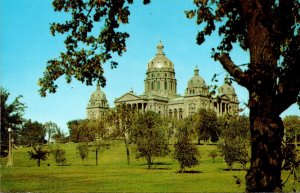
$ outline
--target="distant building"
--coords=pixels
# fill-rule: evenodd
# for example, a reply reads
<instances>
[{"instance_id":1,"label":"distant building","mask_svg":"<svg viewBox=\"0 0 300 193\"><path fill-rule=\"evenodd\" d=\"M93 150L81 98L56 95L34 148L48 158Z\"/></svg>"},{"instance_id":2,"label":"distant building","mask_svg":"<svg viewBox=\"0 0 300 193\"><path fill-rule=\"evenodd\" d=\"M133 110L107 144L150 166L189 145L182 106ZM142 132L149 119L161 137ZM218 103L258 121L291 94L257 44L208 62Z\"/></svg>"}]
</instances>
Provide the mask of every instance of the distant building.
<instances>
[{"instance_id":1,"label":"distant building","mask_svg":"<svg viewBox=\"0 0 300 193\"><path fill-rule=\"evenodd\" d=\"M105 116L105 112L109 109L108 101L107 101L105 93L102 90L101 92L100 86L101 85L97 84L96 92L95 90L90 97L90 99L87 106L87 119L100 119L104 117Z\"/></svg>"},{"instance_id":2,"label":"distant building","mask_svg":"<svg viewBox=\"0 0 300 193\"><path fill-rule=\"evenodd\" d=\"M184 96L177 95L177 82L175 75L174 65L172 61L167 58L163 50L164 47L162 42L158 42L156 55L147 65L146 79L144 81L145 92L141 95L137 95L132 91L125 94L115 100L115 106L123 103L130 105L140 111L152 110L160 114L178 119L184 118L195 113L201 108L208 109L212 109L216 112L218 116L228 113L237 113L239 104L237 96L233 87L227 78L224 84L218 88L218 94L211 96L209 93L208 88L203 78L199 74L199 69L195 67L193 77L189 80L187 86Z\"/></svg>"}]
</instances>

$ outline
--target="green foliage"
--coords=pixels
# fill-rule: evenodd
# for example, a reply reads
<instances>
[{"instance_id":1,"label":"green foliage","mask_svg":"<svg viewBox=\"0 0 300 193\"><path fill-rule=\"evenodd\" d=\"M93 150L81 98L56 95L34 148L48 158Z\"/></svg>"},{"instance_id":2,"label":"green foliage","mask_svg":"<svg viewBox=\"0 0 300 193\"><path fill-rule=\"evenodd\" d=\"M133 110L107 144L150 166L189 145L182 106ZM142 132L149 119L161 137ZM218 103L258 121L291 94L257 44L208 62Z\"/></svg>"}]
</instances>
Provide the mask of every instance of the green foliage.
<instances>
[{"instance_id":1,"label":"green foliage","mask_svg":"<svg viewBox=\"0 0 300 193\"><path fill-rule=\"evenodd\" d=\"M156 157L166 156L169 152L166 133L162 128L163 126L162 124L163 122L159 114L151 111L148 111L143 114L140 114L132 130L131 139L137 151L136 158L140 158L142 157L146 159L148 165L148 169L150 169L153 162L153 158Z\"/></svg>"},{"instance_id":2,"label":"green foliage","mask_svg":"<svg viewBox=\"0 0 300 193\"><path fill-rule=\"evenodd\" d=\"M68 122L68 126L70 133L70 140L73 142L87 142L94 141L98 139L110 137L108 135L108 131L105 127L105 122L102 120L92 120L86 119L84 120L76 120L70 121Z\"/></svg>"},{"instance_id":3,"label":"green foliage","mask_svg":"<svg viewBox=\"0 0 300 193\"><path fill-rule=\"evenodd\" d=\"M180 166L180 172L182 173L184 172L186 167L190 168L199 165L199 159L198 161L199 153L199 152L196 145L192 143L192 137L193 131L191 128L191 123L189 119L186 119L179 123L176 135L177 141L178 142L174 144L174 152L173 157L179 162Z\"/></svg>"},{"instance_id":4,"label":"green foliage","mask_svg":"<svg viewBox=\"0 0 300 193\"><path fill-rule=\"evenodd\" d=\"M287 143L292 143L295 138L295 143L297 143L297 136L299 136L300 134L300 117L298 116L288 116L283 119L283 121L285 130L286 140Z\"/></svg>"},{"instance_id":5,"label":"green foliage","mask_svg":"<svg viewBox=\"0 0 300 193\"><path fill-rule=\"evenodd\" d=\"M21 144L23 145L30 146L34 146L38 144L42 144L45 142L45 138L44 140L46 134L44 125L38 122L37 121L33 122L29 119L29 120L25 122L19 133L20 133Z\"/></svg>"},{"instance_id":6,"label":"green foliage","mask_svg":"<svg viewBox=\"0 0 300 193\"><path fill-rule=\"evenodd\" d=\"M215 160L218 155L218 151L219 150L215 149L210 151L209 152L208 156L213 160L213 163L215 163Z\"/></svg>"},{"instance_id":7,"label":"green foliage","mask_svg":"<svg viewBox=\"0 0 300 193\"><path fill-rule=\"evenodd\" d=\"M15 137L17 137L14 133L17 133L21 127L22 124L24 120L23 117L24 112L26 108L26 106L19 100L23 97L21 95L15 98L11 104L8 104L9 92L5 89L2 87L0 87L1 109L1 142L0 155L3 156L7 155L8 145L8 130L6 130L10 127L13 130L13 134L12 134L15 140L18 139Z\"/></svg>"},{"instance_id":8,"label":"green foliage","mask_svg":"<svg viewBox=\"0 0 300 193\"><path fill-rule=\"evenodd\" d=\"M111 109L107 117L110 123L116 128L114 136L117 137L122 137L124 140L126 146L127 164L130 165L130 153L129 149L130 141L130 137L132 128L138 115L138 111L136 111L136 109L129 105L127 105L123 103L116 106L116 108Z\"/></svg>"},{"instance_id":9,"label":"green foliage","mask_svg":"<svg viewBox=\"0 0 300 193\"><path fill-rule=\"evenodd\" d=\"M75 148L77 149L77 153L78 153L84 164L84 161L88 156L89 151L88 146L86 143L81 143Z\"/></svg>"},{"instance_id":10,"label":"green foliage","mask_svg":"<svg viewBox=\"0 0 300 193\"><path fill-rule=\"evenodd\" d=\"M111 144L106 140L100 140L102 139L98 140L95 141L91 144L89 146L92 150L93 151L95 152L96 164L97 166L98 164L98 157L99 153L100 153L110 148Z\"/></svg>"},{"instance_id":11,"label":"green foliage","mask_svg":"<svg viewBox=\"0 0 300 193\"><path fill-rule=\"evenodd\" d=\"M33 146L33 150L28 151L28 152L30 159L36 160L37 162L38 167L40 167L40 161L43 160L43 161L47 160L49 153L50 152L46 149L45 149L41 146Z\"/></svg>"},{"instance_id":12,"label":"green foliage","mask_svg":"<svg viewBox=\"0 0 300 193\"><path fill-rule=\"evenodd\" d=\"M62 149L66 150L67 165L63 167L57 167L54 159L49 159L45 162L41 164L41 168L36 167L36 163L28 159L27 152L30 148L27 147L15 149L14 154L14 167L10 168L3 167L7 161L6 157L0 159L2 167L0 168L1 176L1 192L43 192L47 193L58 192L122 192L220 192L243 192L245 188L244 178L246 171L236 171L241 168L237 164L232 171L225 171L221 169L224 165L222 159L218 157L216 163L212 163L212 159L208 157L208 152L212 151L216 147L212 145L204 145L198 146L201 156L201 164L193 168L194 171L201 171L201 173L193 172L187 172L183 175L176 173L179 167L178 162L168 156L156 159L156 163L151 171L145 170L144 160L140 159L133 159L129 168L124 156L125 144L121 141L116 141L108 151L104 151L101 155L98 166L95 165L95 153L89 155L89 159L84 161L86 166L82 167L82 161L75 156L77 143L72 143L59 145ZM284 192L292 192L293 179L291 175L284 187ZM236 185L232 175L239 176L242 180L240 187ZM287 179L289 171L282 170L284 182ZM295 182L296 193L300 191L300 184Z\"/></svg>"},{"instance_id":13,"label":"green foliage","mask_svg":"<svg viewBox=\"0 0 300 193\"><path fill-rule=\"evenodd\" d=\"M98 80L101 84L101 86L105 86L106 80L103 74L104 73L103 64L110 62L112 68L117 67L117 62L112 59L112 54L117 53L120 57L126 50L126 45L125 40L129 37L128 33L117 30L121 25L129 23L129 4L133 3L133 0L105 1L107 0L79 0L75 1L71 0L53 0L52 4L56 12L65 12L66 14L70 14L70 19L61 23L52 23L50 29L52 35L61 34L65 35L65 42L66 51L61 53L59 57L49 60L47 67L42 78L39 79L40 92L41 96L46 96L47 91L51 93L56 92L57 86L54 82L60 77L65 74L66 82L70 83L73 77L79 81L91 86L93 81ZM99 29L95 33L93 29L94 27ZM149 3L149 0L144 0L145 4Z\"/></svg>"},{"instance_id":14,"label":"green foliage","mask_svg":"<svg viewBox=\"0 0 300 193\"><path fill-rule=\"evenodd\" d=\"M57 128L56 132L52 135L52 139L56 140L54 141L58 143L63 143L68 141L68 137L66 137L66 134L61 130L63 129Z\"/></svg>"},{"instance_id":15,"label":"green foliage","mask_svg":"<svg viewBox=\"0 0 300 193\"><path fill-rule=\"evenodd\" d=\"M230 117L226 116L228 117L220 117L219 120L219 124L221 128L221 134L223 141L220 145L219 147L223 156L225 161L231 170L231 167L232 169L234 163L237 162L241 164L246 169L246 165L249 160L247 148L247 145L249 141L249 132L248 130L249 126L249 122L248 118L244 116L234 117Z\"/></svg>"},{"instance_id":16,"label":"green foliage","mask_svg":"<svg viewBox=\"0 0 300 193\"><path fill-rule=\"evenodd\" d=\"M205 140L205 141L210 139L213 142L215 142L219 140L220 131L218 126L217 117L216 113L212 110L200 109L198 113L194 115L193 114L195 121L195 127L198 134L198 143L200 143L200 140Z\"/></svg>"},{"instance_id":17,"label":"green foliage","mask_svg":"<svg viewBox=\"0 0 300 193\"><path fill-rule=\"evenodd\" d=\"M57 164L65 165L63 164L67 161L66 158L66 151L58 146L56 147L55 148L51 150L51 153L54 157Z\"/></svg>"}]
</instances>

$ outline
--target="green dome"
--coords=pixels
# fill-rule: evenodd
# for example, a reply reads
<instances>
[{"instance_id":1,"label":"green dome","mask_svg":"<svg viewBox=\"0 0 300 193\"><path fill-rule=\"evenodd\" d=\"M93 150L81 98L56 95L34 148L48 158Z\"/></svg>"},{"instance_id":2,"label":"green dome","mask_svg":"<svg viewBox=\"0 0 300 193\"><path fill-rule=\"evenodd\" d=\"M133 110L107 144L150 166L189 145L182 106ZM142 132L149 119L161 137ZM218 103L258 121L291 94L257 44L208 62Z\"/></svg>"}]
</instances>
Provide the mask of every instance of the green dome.
<instances>
[{"instance_id":1,"label":"green dome","mask_svg":"<svg viewBox=\"0 0 300 193\"><path fill-rule=\"evenodd\" d=\"M102 90L101 92L100 86L101 85L97 84L97 88L96 91L95 91L91 94L90 99L88 106L90 107L95 106L108 107L108 105L105 93Z\"/></svg>"},{"instance_id":2,"label":"green dome","mask_svg":"<svg viewBox=\"0 0 300 193\"><path fill-rule=\"evenodd\" d=\"M229 80L227 76L225 79L225 83L220 87L218 89L218 95L223 96L221 95L226 96L232 101L236 101L237 102L238 100L237 95L236 95L234 87L232 86L230 81Z\"/></svg>"},{"instance_id":3,"label":"green dome","mask_svg":"<svg viewBox=\"0 0 300 193\"><path fill-rule=\"evenodd\" d=\"M150 61L148 64L148 69L155 69L170 68L174 68L174 66L172 62L166 57L164 52L163 51L164 46L163 45L161 40L157 46L157 52L156 56L152 59Z\"/></svg>"},{"instance_id":4,"label":"green dome","mask_svg":"<svg viewBox=\"0 0 300 193\"><path fill-rule=\"evenodd\" d=\"M235 90L231 84L226 83L224 84L220 87L218 88L218 92L221 96L222 94L225 95L231 95L235 94Z\"/></svg>"},{"instance_id":5,"label":"green dome","mask_svg":"<svg viewBox=\"0 0 300 193\"><path fill-rule=\"evenodd\" d=\"M199 70L197 66L196 67L194 71L194 75L188 82L188 89L197 88L201 88L206 87L206 84L203 78L199 76Z\"/></svg>"}]
</instances>

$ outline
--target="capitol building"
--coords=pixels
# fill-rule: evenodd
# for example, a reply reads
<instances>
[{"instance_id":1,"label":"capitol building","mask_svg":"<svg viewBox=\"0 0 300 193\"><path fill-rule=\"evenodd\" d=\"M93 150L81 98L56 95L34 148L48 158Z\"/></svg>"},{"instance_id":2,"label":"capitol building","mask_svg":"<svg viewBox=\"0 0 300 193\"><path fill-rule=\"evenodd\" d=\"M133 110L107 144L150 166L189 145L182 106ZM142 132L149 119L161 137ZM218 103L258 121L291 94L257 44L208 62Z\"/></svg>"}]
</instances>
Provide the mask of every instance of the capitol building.
<instances>
[{"instance_id":1,"label":"capitol building","mask_svg":"<svg viewBox=\"0 0 300 193\"><path fill-rule=\"evenodd\" d=\"M195 67L193 76L191 78L187 83L187 87L183 96L179 95L177 92L177 81L175 76L174 63L166 56L162 42L157 45L157 52L154 58L149 61L147 65L146 77L144 81L144 93L140 95L135 94L133 91L126 93L114 101L116 106L123 103L132 107L142 112L150 110L158 113L166 117L171 117L177 119L181 119L194 114L201 108L214 110L218 116L228 113L233 114L237 114L239 105L237 96L233 87L230 82L226 79L224 84L216 90L219 92L212 96L210 95L208 87L205 82L205 81L199 74L199 69ZM97 89L91 96L87 108L87 119L95 119L103 117L105 115L105 111L109 109L109 106L104 92L101 90L99 85L97 85Z\"/></svg>"}]
</instances>

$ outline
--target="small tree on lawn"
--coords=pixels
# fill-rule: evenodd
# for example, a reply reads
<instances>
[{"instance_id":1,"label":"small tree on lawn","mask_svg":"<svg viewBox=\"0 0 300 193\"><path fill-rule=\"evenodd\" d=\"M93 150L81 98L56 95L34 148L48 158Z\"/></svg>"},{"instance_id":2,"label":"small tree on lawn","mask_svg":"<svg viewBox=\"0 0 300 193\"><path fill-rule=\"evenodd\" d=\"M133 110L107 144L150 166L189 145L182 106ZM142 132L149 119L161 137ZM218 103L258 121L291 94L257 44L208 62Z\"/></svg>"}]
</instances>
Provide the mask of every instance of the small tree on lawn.
<instances>
[{"instance_id":1,"label":"small tree on lawn","mask_svg":"<svg viewBox=\"0 0 300 193\"><path fill-rule=\"evenodd\" d=\"M84 164L84 161L88 156L89 151L88 146L86 143L82 143L78 145L77 148L77 152L82 160Z\"/></svg>"},{"instance_id":2,"label":"small tree on lawn","mask_svg":"<svg viewBox=\"0 0 300 193\"><path fill-rule=\"evenodd\" d=\"M38 161L37 162L38 167L40 167L40 161L42 160L46 160L48 157L49 151L47 149L43 149L43 147L41 146L35 146L34 145L33 150L28 151L28 153L31 161L31 159Z\"/></svg>"},{"instance_id":3,"label":"small tree on lawn","mask_svg":"<svg viewBox=\"0 0 300 193\"><path fill-rule=\"evenodd\" d=\"M90 145L92 149L92 151L96 152L95 153L96 163L97 166L98 164L98 157L99 153L105 151L105 150L110 148L110 144L105 140L96 140L98 141L94 141L92 145Z\"/></svg>"},{"instance_id":4,"label":"small tree on lawn","mask_svg":"<svg viewBox=\"0 0 300 193\"><path fill-rule=\"evenodd\" d=\"M218 153L217 149L216 149L209 151L208 157L209 156L211 159L212 157L213 163L215 163L215 159L218 155Z\"/></svg>"},{"instance_id":5,"label":"small tree on lawn","mask_svg":"<svg viewBox=\"0 0 300 193\"><path fill-rule=\"evenodd\" d=\"M163 122L159 114L151 111L147 111L146 113L139 115L139 116L133 128L131 137L137 151L136 158L140 158L142 157L146 159L148 165L148 169L151 169L151 165L153 164L153 158L167 155L169 152L167 140L167 136L166 131L161 128L163 128L162 124Z\"/></svg>"},{"instance_id":6,"label":"small tree on lawn","mask_svg":"<svg viewBox=\"0 0 300 193\"><path fill-rule=\"evenodd\" d=\"M65 150L60 148L61 147L58 147L56 148L52 150L51 149L51 154L54 156L56 163L63 165L65 165L63 164L67 161L65 156L66 152Z\"/></svg>"},{"instance_id":7,"label":"small tree on lawn","mask_svg":"<svg viewBox=\"0 0 300 193\"><path fill-rule=\"evenodd\" d=\"M215 142L219 140L220 131L217 122L217 117L216 113L212 110L200 109L198 113L194 115L195 127L198 134L198 144L200 144L200 140L202 140L206 141L210 139L213 142Z\"/></svg>"},{"instance_id":8,"label":"small tree on lawn","mask_svg":"<svg viewBox=\"0 0 300 193\"><path fill-rule=\"evenodd\" d=\"M192 143L192 140L191 135L193 131L189 128L191 128L191 124L188 119L187 119L179 123L179 124L176 136L177 138L177 143L175 143L174 147L175 149L173 157L179 162L180 166L180 172L182 173L184 172L186 167L190 167L189 168L199 165L199 159L198 161L199 152L196 145Z\"/></svg>"},{"instance_id":9,"label":"small tree on lawn","mask_svg":"<svg viewBox=\"0 0 300 193\"><path fill-rule=\"evenodd\" d=\"M236 117L230 116L228 116L224 117L220 117L219 120L219 124L221 128L221 134L223 141L220 145L220 149L225 161L231 170L235 162L239 162L243 167L244 168L246 168L246 165L249 160L248 152L247 149L247 145L250 139L249 138L249 133L247 129L249 126L249 122L248 118L244 116Z\"/></svg>"}]
</instances>

